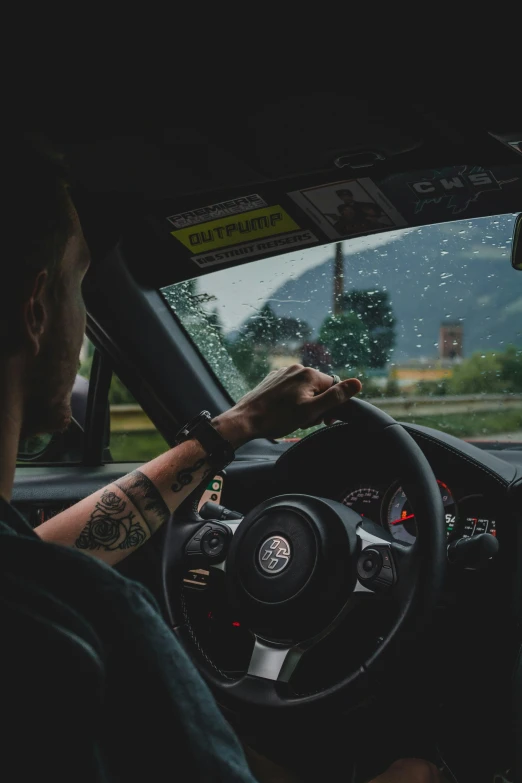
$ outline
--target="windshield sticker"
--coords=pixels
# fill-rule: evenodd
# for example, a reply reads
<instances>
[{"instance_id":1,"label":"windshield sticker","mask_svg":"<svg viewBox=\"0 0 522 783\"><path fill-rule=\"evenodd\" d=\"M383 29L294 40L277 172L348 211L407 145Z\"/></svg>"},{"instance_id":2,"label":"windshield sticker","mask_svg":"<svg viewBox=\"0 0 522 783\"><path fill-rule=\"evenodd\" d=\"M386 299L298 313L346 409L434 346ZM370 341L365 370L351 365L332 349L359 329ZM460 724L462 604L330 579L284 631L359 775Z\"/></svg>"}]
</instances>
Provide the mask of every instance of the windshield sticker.
<instances>
[{"instance_id":1,"label":"windshield sticker","mask_svg":"<svg viewBox=\"0 0 522 783\"><path fill-rule=\"evenodd\" d=\"M200 268L204 268L227 263L243 259L247 261L252 258L264 255L274 254L274 251L288 252L297 247L319 243L317 237L311 232L306 230L288 233L270 240L239 244L232 248L217 252L200 254L191 258Z\"/></svg>"},{"instance_id":2,"label":"windshield sticker","mask_svg":"<svg viewBox=\"0 0 522 783\"><path fill-rule=\"evenodd\" d=\"M332 240L363 234L367 234L408 225L404 219L391 203L369 178L342 181L290 193L288 194L294 201L324 232Z\"/></svg>"},{"instance_id":3,"label":"windshield sticker","mask_svg":"<svg viewBox=\"0 0 522 783\"><path fill-rule=\"evenodd\" d=\"M492 172L479 166L461 166L434 170L429 175L414 181L408 182L409 187L416 197L415 208L415 214L420 213L428 204L445 204L446 208L454 215L465 212L471 203L477 200L481 193L488 191L500 191L502 186L517 181L518 177L502 180L498 180Z\"/></svg>"},{"instance_id":4,"label":"windshield sticker","mask_svg":"<svg viewBox=\"0 0 522 783\"><path fill-rule=\"evenodd\" d=\"M507 143L511 148L517 152L522 155L522 141L511 141Z\"/></svg>"},{"instance_id":5,"label":"windshield sticker","mask_svg":"<svg viewBox=\"0 0 522 783\"><path fill-rule=\"evenodd\" d=\"M220 249L243 243L247 240L255 240L292 231L300 228L297 223L278 205L255 210L232 217L215 220L171 232L174 237L195 254L204 253L208 251Z\"/></svg>"},{"instance_id":6,"label":"windshield sticker","mask_svg":"<svg viewBox=\"0 0 522 783\"><path fill-rule=\"evenodd\" d=\"M175 228L179 229L202 223L219 218L237 214L267 206L266 202L263 200L259 194L252 194L241 198L231 199L211 205L183 212L166 218Z\"/></svg>"}]
</instances>

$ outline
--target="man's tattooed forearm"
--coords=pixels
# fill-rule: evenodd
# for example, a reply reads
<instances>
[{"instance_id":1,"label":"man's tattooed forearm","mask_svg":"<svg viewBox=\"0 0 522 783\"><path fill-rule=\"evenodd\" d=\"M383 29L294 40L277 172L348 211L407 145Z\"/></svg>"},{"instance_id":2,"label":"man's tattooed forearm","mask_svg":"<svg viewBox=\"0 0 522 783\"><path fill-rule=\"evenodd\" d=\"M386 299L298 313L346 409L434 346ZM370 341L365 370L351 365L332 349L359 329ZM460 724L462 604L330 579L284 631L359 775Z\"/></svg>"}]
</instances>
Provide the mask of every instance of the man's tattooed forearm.
<instances>
[{"instance_id":1,"label":"man's tattooed forearm","mask_svg":"<svg viewBox=\"0 0 522 783\"><path fill-rule=\"evenodd\" d=\"M192 483L194 476L193 474L203 466L205 462L204 457L196 462L193 466L181 469L176 476L176 481L171 486L172 492L179 492L186 486Z\"/></svg>"},{"instance_id":2,"label":"man's tattooed forearm","mask_svg":"<svg viewBox=\"0 0 522 783\"><path fill-rule=\"evenodd\" d=\"M115 483L125 494L141 514L144 519L151 530L156 528L167 521L170 515L169 510L160 493L152 481L144 474L140 471L136 470Z\"/></svg>"},{"instance_id":3,"label":"man's tattooed forearm","mask_svg":"<svg viewBox=\"0 0 522 783\"><path fill-rule=\"evenodd\" d=\"M97 502L88 522L75 543L76 547L82 549L113 551L120 549L127 549L141 545L148 538L148 533L140 523L135 514L128 508L128 502L112 491L106 489Z\"/></svg>"}]
</instances>

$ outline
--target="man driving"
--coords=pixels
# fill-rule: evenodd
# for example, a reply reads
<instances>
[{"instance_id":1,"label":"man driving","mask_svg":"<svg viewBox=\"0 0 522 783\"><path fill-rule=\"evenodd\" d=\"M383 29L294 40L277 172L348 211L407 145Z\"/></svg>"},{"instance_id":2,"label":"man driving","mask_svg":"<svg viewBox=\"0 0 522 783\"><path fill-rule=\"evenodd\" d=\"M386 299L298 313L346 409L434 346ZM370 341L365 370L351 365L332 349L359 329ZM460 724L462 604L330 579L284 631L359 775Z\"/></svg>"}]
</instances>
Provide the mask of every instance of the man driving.
<instances>
[{"instance_id":1,"label":"man driving","mask_svg":"<svg viewBox=\"0 0 522 783\"><path fill-rule=\"evenodd\" d=\"M65 429L71 420L70 400L85 328L82 282L89 265L89 254L59 158L21 139L9 147L7 174L8 214L4 216L4 232L13 240L5 242L4 280L0 297L0 528L3 703L2 759L4 780L15 781L151 781L171 780L181 769L181 778L197 781L250 781L255 780L238 741L201 678L164 621L150 593L111 568L151 537L213 468L209 463L207 439L192 437L132 473L98 491L33 530L10 504L20 438ZM328 419L330 412L361 390L357 378L341 382L319 371L297 365L269 374L261 384L230 409L206 425L234 450L255 437L274 438ZM382 783L436 781L436 769L424 761L402 760L377 779Z\"/></svg>"}]
</instances>

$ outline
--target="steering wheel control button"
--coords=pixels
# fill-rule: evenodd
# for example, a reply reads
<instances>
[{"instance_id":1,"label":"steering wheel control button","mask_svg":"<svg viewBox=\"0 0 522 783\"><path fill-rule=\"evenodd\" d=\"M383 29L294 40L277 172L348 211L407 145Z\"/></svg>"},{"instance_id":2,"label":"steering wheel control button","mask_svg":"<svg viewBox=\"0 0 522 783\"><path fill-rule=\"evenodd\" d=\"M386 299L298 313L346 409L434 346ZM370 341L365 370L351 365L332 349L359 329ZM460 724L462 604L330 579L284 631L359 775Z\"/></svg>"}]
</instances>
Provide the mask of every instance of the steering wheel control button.
<instances>
[{"instance_id":1,"label":"steering wheel control button","mask_svg":"<svg viewBox=\"0 0 522 783\"><path fill-rule=\"evenodd\" d=\"M364 549L359 558L357 564L357 573L361 582L366 582L374 579L381 570L383 566L381 555L376 549Z\"/></svg>"},{"instance_id":2,"label":"steering wheel control button","mask_svg":"<svg viewBox=\"0 0 522 783\"><path fill-rule=\"evenodd\" d=\"M392 569L388 568L383 568L378 575L375 581L375 585L380 585L384 587L387 587L393 584L394 580L393 573Z\"/></svg>"},{"instance_id":3,"label":"steering wheel control button","mask_svg":"<svg viewBox=\"0 0 522 783\"><path fill-rule=\"evenodd\" d=\"M211 530L211 525L205 525L204 527L200 528L194 536L193 535L192 541L200 541L205 534L209 531Z\"/></svg>"},{"instance_id":4,"label":"steering wheel control button","mask_svg":"<svg viewBox=\"0 0 522 783\"><path fill-rule=\"evenodd\" d=\"M227 537L224 531L218 528L213 528L206 532L201 541L201 548L205 555L211 558L217 558L222 554L227 542Z\"/></svg>"},{"instance_id":5,"label":"steering wheel control button","mask_svg":"<svg viewBox=\"0 0 522 783\"><path fill-rule=\"evenodd\" d=\"M275 535L268 538L263 542L259 550L258 557L258 563L263 572L270 575L280 574L289 564L292 554L291 546L288 540L282 536Z\"/></svg>"},{"instance_id":6,"label":"steering wheel control button","mask_svg":"<svg viewBox=\"0 0 522 783\"><path fill-rule=\"evenodd\" d=\"M226 556L230 534L229 528L224 525L214 523L213 525L209 524L202 526L189 541L185 548L186 555L194 557L199 556L207 560L211 560L217 562L223 560Z\"/></svg>"},{"instance_id":7,"label":"steering wheel control button","mask_svg":"<svg viewBox=\"0 0 522 783\"><path fill-rule=\"evenodd\" d=\"M386 549L383 548L379 550L379 551L381 555L384 569L385 568L392 568L391 553Z\"/></svg>"}]
</instances>

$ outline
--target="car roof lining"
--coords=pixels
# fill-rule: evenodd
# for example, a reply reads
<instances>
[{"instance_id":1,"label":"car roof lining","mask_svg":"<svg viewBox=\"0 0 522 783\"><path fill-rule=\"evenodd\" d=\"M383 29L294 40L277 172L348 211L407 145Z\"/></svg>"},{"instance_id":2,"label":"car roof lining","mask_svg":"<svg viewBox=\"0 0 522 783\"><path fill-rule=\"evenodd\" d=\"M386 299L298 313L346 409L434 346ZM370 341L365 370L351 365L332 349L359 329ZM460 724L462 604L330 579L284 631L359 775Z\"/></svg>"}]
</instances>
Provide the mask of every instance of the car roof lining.
<instances>
[{"instance_id":1,"label":"car roof lining","mask_svg":"<svg viewBox=\"0 0 522 783\"><path fill-rule=\"evenodd\" d=\"M302 229L313 227L288 201L287 193L313 185L369 176L379 186L390 177L405 177L402 198L394 194L398 211L408 199L407 174L423 177L428 171L460 165L510 169L516 186L483 193L459 217L467 218L518 211L521 203L522 157L505 143L507 137L522 138L522 123L515 113L499 113L496 108L474 112L469 103L452 101L419 103L395 96L388 100L349 96L339 89L303 92L290 96L271 90L269 99L262 105L235 97L234 107L212 103L191 105L189 113L159 112L141 121L122 115L106 117L103 125L77 127L62 125L48 136L63 149L72 167L74 197L95 263L100 262L122 237L130 269L144 285L156 287L205 274L170 232L167 216L258 192L268 204L281 204ZM334 161L341 156L376 151L384 157L365 169L337 168ZM446 210L423 209L413 221L408 215L407 226L422 225L460 218ZM244 262L245 258L210 267L208 272ZM319 244L330 241L319 233Z\"/></svg>"}]
</instances>

